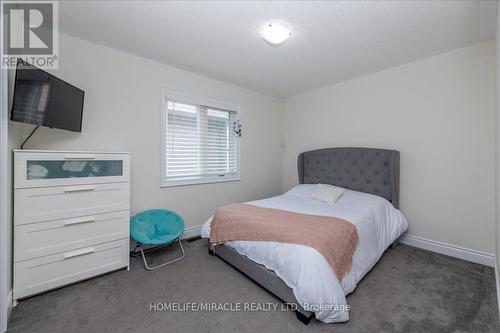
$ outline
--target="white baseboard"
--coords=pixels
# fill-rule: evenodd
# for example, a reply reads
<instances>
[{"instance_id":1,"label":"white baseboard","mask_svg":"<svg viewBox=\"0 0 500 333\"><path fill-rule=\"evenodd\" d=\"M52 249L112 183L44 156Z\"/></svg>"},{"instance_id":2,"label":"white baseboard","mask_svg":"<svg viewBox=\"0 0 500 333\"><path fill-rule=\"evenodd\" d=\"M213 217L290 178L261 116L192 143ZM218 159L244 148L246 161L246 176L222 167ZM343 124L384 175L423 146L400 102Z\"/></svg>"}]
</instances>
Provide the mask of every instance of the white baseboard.
<instances>
[{"instance_id":1,"label":"white baseboard","mask_svg":"<svg viewBox=\"0 0 500 333\"><path fill-rule=\"evenodd\" d=\"M453 245L435 241L411 235L404 235L400 240L401 243L434 252L458 258L468 261L481 264L492 267L495 267L495 255L460 247ZM186 239L200 237L202 225L194 226L195 227L186 228L180 239Z\"/></svg>"},{"instance_id":2,"label":"white baseboard","mask_svg":"<svg viewBox=\"0 0 500 333\"><path fill-rule=\"evenodd\" d=\"M183 239L188 239L193 238L200 237L202 225L197 226L191 227L185 229L184 232L180 238Z\"/></svg>"},{"instance_id":3,"label":"white baseboard","mask_svg":"<svg viewBox=\"0 0 500 333\"><path fill-rule=\"evenodd\" d=\"M498 306L499 316L500 314L500 273L498 265L495 265L496 284L497 296L497 300L499 307Z\"/></svg>"},{"instance_id":4,"label":"white baseboard","mask_svg":"<svg viewBox=\"0 0 500 333\"><path fill-rule=\"evenodd\" d=\"M465 248L453 245L435 241L411 235L404 235L400 240L401 243L419 248L446 255L492 267L495 267L495 255Z\"/></svg>"},{"instance_id":5,"label":"white baseboard","mask_svg":"<svg viewBox=\"0 0 500 333\"><path fill-rule=\"evenodd\" d=\"M6 298L7 299L2 300L4 303L5 301L3 309L6 309L6 315L5 322L3 322L1 323L0 332L5 332L7 329L7 323L10 316L12 310L12 306L13 294L12 290L10 290Z\"/></svg>"},{"instance_id":6,"label":"white baseboard","mask_svg":"<svg viewBox=\"0 0 500 333\"><path fill-rule=\"evenodd\" d=\"M7 315L7 319L9 318L12 311L13 305L13 290L10 290L8 295L7 298L7 310L8 308Z\"/></svg>"}]
</instances>

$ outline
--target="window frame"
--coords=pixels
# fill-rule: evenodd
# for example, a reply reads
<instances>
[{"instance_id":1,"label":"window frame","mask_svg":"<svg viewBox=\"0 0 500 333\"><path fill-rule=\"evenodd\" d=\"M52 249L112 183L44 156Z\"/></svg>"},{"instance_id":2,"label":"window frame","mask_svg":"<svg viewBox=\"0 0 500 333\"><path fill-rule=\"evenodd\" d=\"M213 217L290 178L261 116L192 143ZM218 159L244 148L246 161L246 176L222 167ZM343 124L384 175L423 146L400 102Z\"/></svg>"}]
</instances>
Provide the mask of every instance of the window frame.
<instances>
[{"instance_id":1,"label":"window frame","mask_svg":"<svg viewBox=\"0 0 500 333\"><path fill-rule=\"evenodd\" d=\"M162 87L161 92L161 97L160 110L161 114L160 145L160 188L192 185L239 181L241 180L241 139L238 139L237 150L237 173L222 177L217 175L215 176L208 176L196 177L185 179L171 180L167 180L166 173L166 168L167 156L166 152L167 140L167 101L172 100L185 103L199 105L231 112L236 112L238 116L241 116L241 109L239 105L226 102L189 94L168 89Z\"/></svg>"}]
</instances>

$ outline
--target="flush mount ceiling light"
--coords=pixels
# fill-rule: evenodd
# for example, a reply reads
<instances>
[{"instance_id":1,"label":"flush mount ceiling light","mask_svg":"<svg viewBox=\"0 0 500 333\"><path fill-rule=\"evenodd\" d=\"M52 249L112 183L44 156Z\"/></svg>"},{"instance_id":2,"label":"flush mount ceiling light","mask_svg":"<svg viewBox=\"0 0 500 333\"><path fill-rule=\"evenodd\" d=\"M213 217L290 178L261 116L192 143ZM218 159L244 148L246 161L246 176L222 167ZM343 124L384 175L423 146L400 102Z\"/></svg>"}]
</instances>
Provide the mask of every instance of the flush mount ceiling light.
<instances>
[{"instance_id":1,"label":"flush mount ceiling light","mask_svg":"<svg viewBox=\"0 0 500 333\"><path fill-rule=\"evenodd\" d=\"M291 29L288 24L284 23L276 22L269 22L264 25L262 29L262 36L265 41L274 46L282 45L291 35Z\"/></svg>"}]
</instances>

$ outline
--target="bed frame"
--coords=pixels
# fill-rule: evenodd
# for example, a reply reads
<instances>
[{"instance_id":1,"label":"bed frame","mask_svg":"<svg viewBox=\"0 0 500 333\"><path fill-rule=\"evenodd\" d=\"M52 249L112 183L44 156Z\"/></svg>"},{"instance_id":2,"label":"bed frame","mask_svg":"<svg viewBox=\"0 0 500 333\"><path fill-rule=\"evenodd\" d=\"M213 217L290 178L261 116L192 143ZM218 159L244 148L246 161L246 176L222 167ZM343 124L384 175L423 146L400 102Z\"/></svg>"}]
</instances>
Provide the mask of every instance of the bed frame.
<instances>
[{"instance_id":1,"label":"bed frame","mask_svg":"<svg viewBox=\"0 0 500 333\"><path fill-rule=\"evenodd\" d=\"M371 148L356 148L342 147L340 148L329 148L309 151L299 154L297 163L298 169L298 176L300 184L314 184L318 183L334 185L349 189L377 195L389 200L397 209L399 205L399 151ZM274 272L240 254L229 246L219 245L211 248L209 243L209 253L219 257L243 273L284 302L298 304L292 289L285 284ZM315 314L306 310L299 306L295 313L299 320L307 325ZM392 246L397 246L397 239Z\"/></svg>"}]
</instances>

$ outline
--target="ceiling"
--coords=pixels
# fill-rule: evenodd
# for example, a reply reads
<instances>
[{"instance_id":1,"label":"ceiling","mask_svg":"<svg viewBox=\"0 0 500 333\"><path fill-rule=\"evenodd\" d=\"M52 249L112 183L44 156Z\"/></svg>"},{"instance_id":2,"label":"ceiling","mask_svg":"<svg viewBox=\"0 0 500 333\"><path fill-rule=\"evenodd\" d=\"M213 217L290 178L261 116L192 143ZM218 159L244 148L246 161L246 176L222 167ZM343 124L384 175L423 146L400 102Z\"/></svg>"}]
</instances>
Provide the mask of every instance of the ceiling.
<instances>
[{"instance_id":1,"label":"ceiling","mask_svg":"<svg viewBox=\"0 0 500 333\"><path fill-rule=\"evenodd\" d=\"M497 1L334 1L330 2L292 1L277 2L273 1L193 1L164 2L160 1L69 1L60 3L60 31L160 62L278 97L286 97L426 57L494 38ZM274 48L262 40L259 29L268 20L284 20L293 27L293 35L286 43Z\"/></svg>"}]
</instances>

